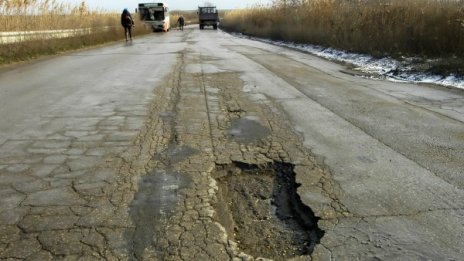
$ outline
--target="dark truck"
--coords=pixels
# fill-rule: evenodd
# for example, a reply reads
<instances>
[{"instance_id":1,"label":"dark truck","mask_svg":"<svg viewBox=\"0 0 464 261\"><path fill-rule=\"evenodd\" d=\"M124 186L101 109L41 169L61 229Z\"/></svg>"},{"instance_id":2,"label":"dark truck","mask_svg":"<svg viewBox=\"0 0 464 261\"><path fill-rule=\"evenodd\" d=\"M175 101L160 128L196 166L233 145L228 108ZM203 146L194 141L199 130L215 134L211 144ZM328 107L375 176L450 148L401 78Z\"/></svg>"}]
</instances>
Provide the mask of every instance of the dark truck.
<instances>
[{"instance_id":1,"label":"dark truck","mask_svg":"<svg viewBox=\"0 0 464 261\"><path fill-rule=\"evenodd\" d=\"M216 7L199 7L198 10L199 20L199 24L201 31L206 26L211 26L216 30L218 26L219 20L219 15L217 10Z\"/></svg>"}]
</instances>

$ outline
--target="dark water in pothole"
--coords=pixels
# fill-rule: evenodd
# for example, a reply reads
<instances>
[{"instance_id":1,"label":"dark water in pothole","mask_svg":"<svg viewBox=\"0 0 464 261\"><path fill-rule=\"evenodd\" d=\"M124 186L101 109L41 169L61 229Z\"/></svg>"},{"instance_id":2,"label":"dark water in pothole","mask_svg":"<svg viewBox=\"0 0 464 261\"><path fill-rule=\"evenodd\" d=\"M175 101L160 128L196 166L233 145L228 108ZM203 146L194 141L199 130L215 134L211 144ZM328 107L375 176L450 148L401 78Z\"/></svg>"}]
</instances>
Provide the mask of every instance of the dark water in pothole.
<instances>
[{"instance_id":1,"label":"dark water in pothole","mask_svg":"<svg viewBox=\"0 0 464 261\"><path fill-rule=\"evenodd\" d=\"M320 240L324 233L317 225L318 219L310 208L302 203L297 192L298 186L295 182L294 166L288 163L276 162L263 166L252 165L235 161L232 165L223 167L215 173L215 177L219 182L220 186L216 208L218 215L219 222L225 226L231 238L238 243L240 250L255 257L263 257L278 260L285 260L289 258L305 255L309 255Z\"/></svg>"},{"instance_id":2,"label":"dark water in pothole","mask_svg":"<svg viewBox=\"0 0 464 261\"><path fill-rule=\"evenodd\" d=\"M254 143L260 140L266 138L270 134L270 130L262 125L257 121L252 118L254 117L246 117L233 120L229 129L229 137L233 140L239 143Z\"/></svg>"},{"instance_id":3,"label":"dark water in pothole","mask_svg":"<svg viewBox=\"0 0 464 261\"><path fill-rule=\"evenodd\" d=\"M297 192L298 185L295 181L294 165L286 163L279 163L274 164L273 168L275 172L275 177L274 182L272 199L271 203L275 208L275 214L287 227L296 231L294 239L300 242L300 250L302 254L310 254L323 235L323 231L317 227L317 223L319 219L309 207L303 204L300 197Z\"/></svg>"}]
</instances>

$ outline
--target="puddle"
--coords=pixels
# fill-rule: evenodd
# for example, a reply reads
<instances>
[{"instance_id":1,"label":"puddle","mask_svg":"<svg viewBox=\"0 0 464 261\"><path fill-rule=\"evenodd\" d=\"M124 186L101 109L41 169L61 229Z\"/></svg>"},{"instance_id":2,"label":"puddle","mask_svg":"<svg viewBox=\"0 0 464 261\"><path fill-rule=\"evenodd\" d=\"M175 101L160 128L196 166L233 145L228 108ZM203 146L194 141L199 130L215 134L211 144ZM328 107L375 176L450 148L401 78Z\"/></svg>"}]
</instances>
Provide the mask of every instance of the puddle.
<instances>
[{"instance_id":1,"label":"puddle","mask_svg":"<svg viewBox=\"0 0 464 261\"><path fill-rule=\"evenodd\" d=\"M260 140L265 138L270 134L270 130L262 125L253 117L243 117L245 118L240 118L232 121L231 126L229 129L229 137L233 140L239 143L255 143Z\"/></svg>"},{"instance_id":2,"label":"puddle","mask_svg":"<svg viewBox=\"0 0 464 261\"><path fill-rule=\"evenodd\" d=\"M318 219L310 208L302 203L297 192L298 185L295 181L294 165L288 163L276 162L263 166L253 165L237 162L231 165L221 167L214 175L219 185L218 202L216 206L216 211L218 215L218 221L223 224L232 240L238 243L240 250L255 257L262 257L277 260L281 260L310 254L324 233L317 225Z\"/></svg>"}]
</instances>

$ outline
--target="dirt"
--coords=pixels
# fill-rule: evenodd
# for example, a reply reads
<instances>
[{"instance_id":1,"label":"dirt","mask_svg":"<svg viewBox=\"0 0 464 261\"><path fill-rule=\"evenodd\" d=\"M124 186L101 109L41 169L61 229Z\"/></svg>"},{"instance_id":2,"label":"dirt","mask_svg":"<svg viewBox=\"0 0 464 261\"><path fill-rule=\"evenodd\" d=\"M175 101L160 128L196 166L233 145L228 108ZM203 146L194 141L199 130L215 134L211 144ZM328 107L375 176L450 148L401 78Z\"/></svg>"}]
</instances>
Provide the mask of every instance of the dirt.
<instances>
[{"instance_id":1,"label":"dirt","mask_svg":"<svg viewBox=\"0 0 464 261\"><path fill-rule=\"evenodd\" d=\"M310 208L302 204L296 191L297 185L294 179L293 164L277 162L263 166L254 165L238 162L229 165L220 167L216 173L219 184L218 202L216 206L219 222L225 226L229 235L233 235L232 239L237 242L241 250L255 257L262 257L277 260L285 260L293 257L310 254L323 235L323 231L317 227L317 219Z\"/></svg>"}]
</instances>

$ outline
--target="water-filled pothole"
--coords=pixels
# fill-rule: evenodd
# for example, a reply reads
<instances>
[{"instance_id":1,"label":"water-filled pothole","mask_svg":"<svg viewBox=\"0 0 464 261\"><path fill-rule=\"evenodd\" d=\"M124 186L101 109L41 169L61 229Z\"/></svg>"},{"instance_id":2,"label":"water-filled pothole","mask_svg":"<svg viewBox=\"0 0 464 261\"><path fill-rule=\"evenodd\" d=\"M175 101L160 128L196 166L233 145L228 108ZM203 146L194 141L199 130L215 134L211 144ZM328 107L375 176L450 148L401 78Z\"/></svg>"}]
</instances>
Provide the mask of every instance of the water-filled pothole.
<instances>
[{"instance_id":1,"label":"water-filled pothole","mask_svg":"<svg viewBox=\"0 0 464 261\"><path fill-rule=\"evenodd\" d=\"M215 176L219 184L218 202L216 206L218 221L225 226L230 238L238 243L240 250L252 256L282 260L298 256L309 255L324 233L317 225L318 219L310 208L302 203L297 192L298 185L295 181L294 165L288 163L276 162L262 166L252 165L239 162L235 162L231 165L218 167Z\"/></svg>"}]
</instances>

